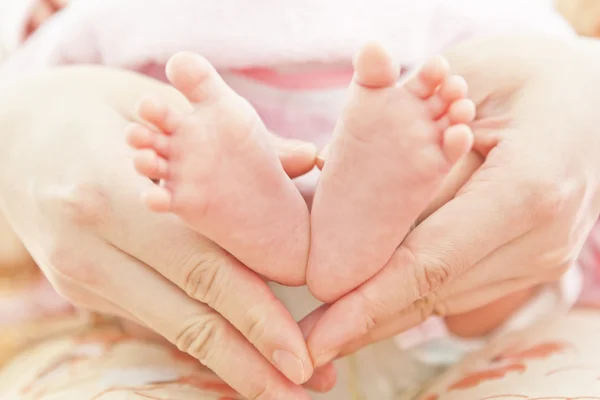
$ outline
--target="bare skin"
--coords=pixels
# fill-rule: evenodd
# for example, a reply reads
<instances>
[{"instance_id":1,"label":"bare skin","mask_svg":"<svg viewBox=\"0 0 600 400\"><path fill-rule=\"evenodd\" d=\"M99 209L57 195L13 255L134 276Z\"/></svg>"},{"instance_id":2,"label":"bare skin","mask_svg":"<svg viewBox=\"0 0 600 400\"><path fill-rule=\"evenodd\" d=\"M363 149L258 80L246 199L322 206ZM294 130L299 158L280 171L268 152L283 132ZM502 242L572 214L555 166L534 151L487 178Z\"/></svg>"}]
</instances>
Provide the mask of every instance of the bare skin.
<instances>
[{"instance_id":1,"label":"bare skin","mask_svg":"<svg viewBox=\"0 0 600 400\"><path fill-rule=\"evenodd\" d=\"M485 135L481 137L483 140L479 143L483 146L479 146L478 148L484 148L487 146L486 143L492 143L494 142L493 137L487 136ZM490 76L490 73L488 69L478 68L478 70L482 70L486 71L486 74L482 74L481 76L481 80L484 81L489 80ZM482 100L481 96L478 96L482 94L475 94L472 98ZM501 67L500 63L499 65L498 63L498 69L502 69L502 71L506 71L506 69ZM494 101L492 101L487 103L492 105L493 108L494 104L498 105L497 104L499 103L494 103ZM477 82L475 78L469 81L473 86L473 82ZM515 263L520 266L523 265L529 265L526 263ZM484 131L486 130L485 127L481 126L479 127ZM504 87L509 87L510 85L505 84L501 86ZM464 65L461 71L461 72L465 73L464 72ZM542 100L546 97L541 96L543 97L542 98L538 100ZM488 142L487 138L491 140L491 142ZM39 224L39 226L44 226L44 224ZM374 333L373 337L377 337L376 333L375 335ZM485 85L481 84L482 87L485 87ZM547 90L542 93L546 94ZM454 61L451 65L455 65ZM478 66L475 62L475 66L478 67ZM494 77L493 73L492 75L492 79ZM538 102L533 103L537 105ZM480 53L475 53L478 54L482 54ZM472 59L471 62L473 62ZM494 98L491 99L494 100ZM69 243L69 241L66 242ZM589 158L584 158L587 159Z\"/></svg>"},{"instance_id":2,"label":"bare skin","mask_svg":"<svg viewBox=\"0 0 600 400\"><path fill-rule=\"evenodd\" d=\"M132 108L141 96L152 93L181 113L191 112L194 108L176 89L133 73L100 67L64 67L50 70L7 85L0 100L0 126L4 145L1 149L0 195L3 209L9 217L13 227L52 284L62 296L81 307L131 320L156 332L208 366L244 396L255 399L260 392L266 398L307 399L299 385L312 375L312 367L303 336L296 323L259 275L248 269L226 251L169 215L150 212L139 199L139 194L154 184L132 169L132 151L125 143L123 133L128 123L138 120ZM312 169L315 155L293 154L297 144L286 148L281 138L276 145L281 164L288 172L301 170L298 161ZM206 276L214 277L209 287L204 285ZM205 327L210 328L210 335L197 332ZM29 118L39 108L48 111ZM27 183L32 183L36 190L27 190ZM289 170L290 160L297 160Z\"/></svg>"},{"instance_id":3,"label":"bare skin","mask_svg":"<svg viewBox=\"0 0 600 400\"><path fill-rule=\"evenodd\" d=\"M56 13L68 5L69 0L38 0L37 4L32 8L25 34L28 36L32 34Z\"/></svg>"},{"instance_id":4,"label":"bare skin","mask_svg":"<svg viewBox=\"0 0 600 400\"><path fill-rule=\"evenodd\" d=\"M556 9L561 13L566 20L571 24L578 34L585 36L596 37L600 37L600 3L595 0L556 0Z\"/></svg>"},{"instance_id":5,"label":"bare skin","mask_svg":"<svg viewBox=\"0 0 600 400\"><path fill-rule=\"evenodd\" d=\"M434 57L418 73L401 86L396 86L401 70L381 46L371 43L360 51L355 60L355 77L351 87L349 102L336 128L325 166L315 196L311 213L311 249L307 271L307 283L314 295L324 302L332 302L369 279L383 267L406 235L417 217L433 199L442 182L454 164L470 150L472 134L468 125L475 116L474 104L467 97L467 84L460 76L450 75L447 60Z\"/></svg>"},{"instance_id":6,"label":"bare skin","mask_svg":"<svg viewBox=\"0 0 600 400\"><path fill-rule=\"evenodd\" d=\"M273 146L268 142L269 134L255 110L242 98L230 89L207 61L193 54L182 53L173 57L166 68L170 82L195 106L192 112L179 113L155 99L144 99L137 110L144 123L133 124L128 131L129 143L136 149L135 164L138 172L152 179L162 180L163 184L145 194L146 203L150 209L160 212L173 212L192 228L229 250L236 258L256 271L287 285L300 285L304 283L309 241L309 218L308 209L300 193L283 169ZM306 153L315 154L315 148L306 144Z\"/></svg>"},{"instance_id":7,"label":"bare skin","mask_svg":"<svg viewBox=\"0 0 600 400\"><path fill-rule=\"evenodd\" d=\"M406 330L432 315L443 315L452 329L465 336L472 336L499 323L494 312L510 313L530 296L532 287L558 279L574 263L591 227L597 222L599 206L598 183L598 155L600 143L597 133L597 115L594 99L598 98L600 53L597 42L590 40L557 40L542 36L494 38L470 42L454 48L447 55L453 70L464 76L472 90L470 96L477 105L478 115L472 125L475 136L474 149L486 159L481 166L474 165L472 175L451 199L418 225L409 235L385 268L362 286L327 308L307 317L307 325L318 320L307 342L317 366L335 357ZM462 329L462 325L482 316L496 321L486 321L478 330ZM561 92L561 101L552 96Z\"/></svg>"}]
</instances>

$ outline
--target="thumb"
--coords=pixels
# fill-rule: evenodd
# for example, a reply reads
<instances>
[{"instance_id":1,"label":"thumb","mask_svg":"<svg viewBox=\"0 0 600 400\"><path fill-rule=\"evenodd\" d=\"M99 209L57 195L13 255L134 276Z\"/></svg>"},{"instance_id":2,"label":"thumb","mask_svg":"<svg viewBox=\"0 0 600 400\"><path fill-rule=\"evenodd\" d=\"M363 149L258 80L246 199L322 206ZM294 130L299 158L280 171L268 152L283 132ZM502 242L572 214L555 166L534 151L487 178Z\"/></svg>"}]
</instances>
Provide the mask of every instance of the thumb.
<instances>
[{"instance_id":1,"label":"thumb","mask_svg":"<svg viewBox=\"0 0 600 400\"><path fill-rule=\"evenodd\" d=\"M306 174L314 168L316 160L317 150L315 146L311 143L300 140L283 138L270 132L269 137L269 141L276 151L283 168L290 178L294 178Z\"/></svg>"},{"instance_id":2,"label":"thumb","mask_svg":"<svg viewBox=\"0 0 600 400\"><path fill-rule=\"evenodd\" d=\"M426 219L411 232L381 271L361 286L340 299L328 308L313 329L308 340L309 348L317 366L330 361L345 345L366 335L380 323L397 317L406 311L412 320L405 320L406 326L414 326L431 312L437 292L453 279L459 276L490 253L513 239L522 235L531 228L531 218L526 217L530 206L519 196L514 196L524 184L515 181L510 168L488 167L478 170L456 197Z\"/></svg>"}]
</instances>

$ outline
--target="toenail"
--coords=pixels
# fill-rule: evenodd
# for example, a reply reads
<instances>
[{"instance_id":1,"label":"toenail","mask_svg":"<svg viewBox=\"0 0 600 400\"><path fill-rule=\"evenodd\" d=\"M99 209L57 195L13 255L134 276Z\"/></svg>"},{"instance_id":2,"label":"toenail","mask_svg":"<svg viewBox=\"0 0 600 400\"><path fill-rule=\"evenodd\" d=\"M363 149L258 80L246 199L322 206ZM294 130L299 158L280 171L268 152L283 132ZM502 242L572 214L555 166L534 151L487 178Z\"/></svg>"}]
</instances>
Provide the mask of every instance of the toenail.
<instances>
[{"instance_id":1,"label":"toenail","mask_svg":"<svg viewBox=\"0 0 600 400\"><path fill-rule=\"evenodd\" d=\"M326 161L329 155L330 147L331 146L327 145L318 153L317 158L318 159L324 162L325 161Z\"/></svg>"}]
</instances>

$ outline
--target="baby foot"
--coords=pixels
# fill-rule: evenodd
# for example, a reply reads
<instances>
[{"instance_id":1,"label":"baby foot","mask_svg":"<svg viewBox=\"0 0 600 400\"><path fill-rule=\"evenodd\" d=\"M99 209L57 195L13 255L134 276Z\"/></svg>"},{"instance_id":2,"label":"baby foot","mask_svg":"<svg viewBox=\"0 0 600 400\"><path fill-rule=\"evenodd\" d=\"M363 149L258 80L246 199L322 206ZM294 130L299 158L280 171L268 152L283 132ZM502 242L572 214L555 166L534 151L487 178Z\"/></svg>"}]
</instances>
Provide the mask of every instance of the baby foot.
<instances>
[{"instance_id":1,"label":"baby foot","mask_svg":"<svg viewBox=\"0 0 600 400\"><path fill-rule=\"evenodd\" d=\"M192 228L214 241L255 271L283 284L294 285L304 284L309 241L309 216L307 207L301 195L284 171L275 151L268 141L268 132L253 108L229 88L212 66L202 57L186 53L173 56L167 66L167 75L170 81L193 105L193 111L183 115L154 99L145 99L139 106L138 114L147 124L133 123L128 133L128 141L136 150L134 161L138 172L160 183L145 194L145 201L152 210L159 212L173 212Z\"/></svg>"},{"instance_id":2,"label":"baby foot","mask_svg":"<svg viewBox=\"0 0 600 400\"><path fill-rule=\"evenodd\" d=\"M472 133L467 124L473 120L475 112L474 104L466 98L467 84L460 76L450 76L447 61L442 58L433 58L416 75L401 86L397 86L400 69L381 46L371 43L360 51L355 60L355 74L350 93L350 100L335 130L334 135L316 192L311 215L311 247L307 272L307 282L314 295L322 301L332 302L369 279L383 267L403 240L415 220L433 198L441 183L455 162L469 151L472 143Z\"/></svg>"}]
</instances>

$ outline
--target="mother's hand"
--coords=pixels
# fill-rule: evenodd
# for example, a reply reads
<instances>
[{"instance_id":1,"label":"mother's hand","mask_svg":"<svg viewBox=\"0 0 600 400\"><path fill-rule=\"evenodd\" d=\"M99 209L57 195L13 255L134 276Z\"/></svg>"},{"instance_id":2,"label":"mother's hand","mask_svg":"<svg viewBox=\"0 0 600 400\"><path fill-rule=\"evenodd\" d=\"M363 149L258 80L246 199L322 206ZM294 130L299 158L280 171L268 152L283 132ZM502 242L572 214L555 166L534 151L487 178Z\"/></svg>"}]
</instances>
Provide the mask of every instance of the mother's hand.
<instances>
[{"instance_id":1,"label":"mother's hand","mask_svg":"<svg viewBox=\"0 0 600 400\"><path fill-rule=\"evenodd\" d=\"M123 136L125 126L133 118L132 107L136 99L145 94L157 94L183 109L191 107L179 94L167 86L133 74L100 68L63 68L3 89L0 107L0 133L3 143L0 153L0 198L5 212L19 236L58 292L78 306L127 318L154 330L213 370L243 396L253 399L308 399L300 385L312 375L312 365L302 333L286 309L274 296L262 278L242 265L225 251L186 227L173 216L152 214L140 203L139 194L152 182L134 173L130 151ZM286 150L285 143L279 141L284 160L293 161L291 168L298 172L311 168L313 159L299 160ZM273 365L295 383L288 381Z\"/></svg>"},{"instance_id":2,"label":"mother's hand","mask_svg":"<svg viewBox=\"0 0 600 400\"><path fill-rule=\"evenodd\" d=\"M303 323L317 322L308 341L316 365L322 365L338 355L401 332L420 323L433 314L448 316L469 312L516 291L559 278L575 260L600 211L600 141L597 106L600 102L600 58L595 44L561 42L542 38L487 39L463 45L448 55L451 66L467 80L478 108L478 117L473 126L477 151L486 156L484 163L450 201L422 222L411 232L379 274L335 303L318 311Z\"/></svg>"}]
</instances>

